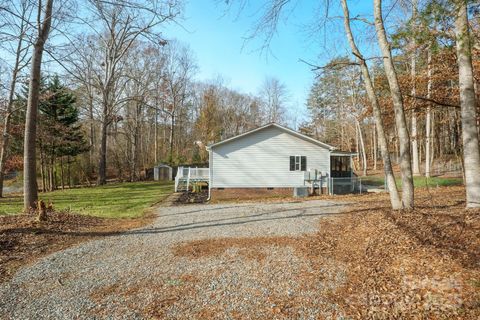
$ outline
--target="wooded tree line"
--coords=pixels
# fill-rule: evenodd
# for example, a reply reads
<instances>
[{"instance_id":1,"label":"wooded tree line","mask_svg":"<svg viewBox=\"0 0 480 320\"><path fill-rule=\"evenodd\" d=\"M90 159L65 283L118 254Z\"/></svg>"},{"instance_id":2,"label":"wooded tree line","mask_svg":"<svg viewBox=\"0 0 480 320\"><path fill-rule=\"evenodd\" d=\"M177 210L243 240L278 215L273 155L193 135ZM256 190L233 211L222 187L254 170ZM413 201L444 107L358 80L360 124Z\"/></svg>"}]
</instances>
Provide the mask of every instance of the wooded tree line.
<instances>
[{"instance_id":1,"label":"wooded tree line","mask_svg":"<svg viewBox=\"0 0 480 320\"><path fill-rule=\"evenodd\" d=\"M414 208L412 175L431 176L433 162L443 164L451 160L462 164L467 193L467 207L480 207L479 105L478 78L480 80L478 40L480 34L478 4L466 1L406 1L402 3L403 14L409 17L393 28L393 32L387 35L383 18L381 1L374 1L374 25L381 55L368 59L359 51L351 25L359 17L351 18L347 1L341 0L345 33L352 55L337 57L324 66L316 66L317 80L311 89L307 104L312 119L302 127L302 131L344 149L358 152L357 170L366 176L368 168L377 170L377 159L382 158L393 208ZM401 196L398 192L391 162L399 164L403 188Z\"/></svg>"},{"instance_id":2,"label":"wooded tree line","mask_svg":"<svg viewBox=\"0 0 480 320\"><path fill-rule=\"evenodd\" d=\"M2 48L6 58L1 61L2 72L2 122L0 196L3 185L3 174L13 170L24 170L25 208L33 207L38 189L45 191L80 184L104 184L110 178L132 181L140 180L145 169L161 162L173 164L208 162L206 145L251 129L270 121L285 123L288 94L285 87L277 78L267 78L256 95L242 93L232 89L220 78L209 82L199 82L194 79L198 69L193 52L189 47L158 32L160 25L181 19L183 7L181 1L106 1L96 0L69 2L19 0L0 2L0 12L5 23L0 25ZM75 25L81 25L78 33L69 30Z\"/></svg>"},{"instance_id":3,"label":"wooded tree line","mask_svg":"<svg viewBox=\"0 0 480 320\"><path fill-rule=\"evenodd\" d=\"M185 45L170 39L159 31L163 25L182 19L183 5L180 0L64 1L0 0L2 52L9 53L2 61L2 134L0 157L0 191L6 169L23 167L25 202L26 211L35 206L38 188L37 179L41 177L42 189L53 189L58 185L92 182L103 185L109 177L132 181L140 179L142 170L157 163L206 162L205 145L272 121L286 122L288 96L285 86L276 79L267 79L257 95L248 95L231 90L219 80L201 84L193 80L197 69L193 52ZM478 104L474 64L478 64L479 17L476 3L463 0L416 0L400 2L409 17L386 29L384 6L380 0L373 0L373 21L358 16L350 17L347 0L337 2L325 1L322 16L328 17L330 6L338 4L342 14L344 34L352 55L338 57L325 66L317 66L318 78L307 102L312 118L302 127L305 132L342 148L359 151L362 170L366 172L369 162L375 164L379 153L383 165L393 209L410 209L414 207L413 175L426 171L434 158L447 155L463 159L468 207L480 206L480 158L478 140ZM254 30L265 34L267 44L288 1L265 1L265 13ZM360 51L352 24L365 23L376 37L380 55L369 57ZM392 167L392 155L401 168L402 192L398 192ZM64 146L60 140L76 136Z\"/></svg>"},{"instance_id":4,"label":"wooded tree line","mask_svg":"<svg viewBox=\"0 0 480 320\"><path fill-rule=\"evenodd\" d=\"M458 69L454 48L439 48L434 51L425 51L418 55L415 78L413 83L411 73L411 63L408 56L395 56L402 93L406 91L405 104L408 126L412 132L416 128L417 153L412 152L412 163L418 162L418 170L413 170L414 174L428 176L432 174L434 164L443 165L448 162L461 164L463 160L461 134L461 120L458 81ZM311 119L300 128L301 131L344 150L360 152L355 164L358 172L367 175L367 169L376 171L381 168L381 163L373 112L361 82L360 69L345 56L331 61L318 76L315 83L311 88L307 104ZM375 89L382 108L382 114L386 127L386 134L392 159L396 163L400 156L388 86L382 68L377 64L372 67L372 75L375 80ZM473 60L475 66L479 61L478 52L474 51ZM477 66L474 76L478 80L480 76ZM411 95L415 83L415 95ZM441 172L449 173L446 167ZM413 145L414 138L412 134L411 140Z\"/></svg>"}]
</instances>

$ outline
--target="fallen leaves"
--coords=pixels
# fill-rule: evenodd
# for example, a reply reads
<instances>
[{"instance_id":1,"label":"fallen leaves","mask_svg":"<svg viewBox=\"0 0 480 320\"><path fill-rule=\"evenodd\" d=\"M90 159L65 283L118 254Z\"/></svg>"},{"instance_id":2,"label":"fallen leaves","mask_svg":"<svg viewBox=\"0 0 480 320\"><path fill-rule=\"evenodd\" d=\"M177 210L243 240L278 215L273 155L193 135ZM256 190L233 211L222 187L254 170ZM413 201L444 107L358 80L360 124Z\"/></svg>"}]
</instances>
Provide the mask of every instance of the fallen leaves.
<instances>
[{"instance_id":1,"label":"fallen leaves","mask_svg":"<svg viewBox=\"0 0 480 320\"><path fill-rule=\"evenodd\" d=\"M327 254L336 260L347 264L347 283L336 292L334 301L340 304L346 315L362 318L433 318L456 317L476 319L480 314L478 289L469 284L469 278L480 279L480 248L478 212L467 211L463 207L463 189L459 187L451 187L417 192L417 209L410 212L395 212L386 208L389 200L382 196L367 196L362 202L360 196L349 197L350 200L357 199L359 204L352 208L349 214L320 227L319 233L310 239L310 244L306 246L309 258L315 261L315 256ZM335 242L335 246L320 244L325 241Z\"/></svg>"},{"instance_id":2,"label":"fallen leaves","mask_svg":"<svg viewBox=\"0 0 480 320\"><path fill-rule=\"evenodd\" d=\"M95 238L108 236L128 229L137 228L150 222L152 218L150 215L144 218L132 219L108 219L68 213L62 212L52 212L48 214L47 221L38 222L35 215L28 214L8 216L0 216L0 283L11 277L19 267L47 254L63 249L80 242Z\"/></svg>"},{"instance_id":3,"label":"fallen leaves","mask_svg":"<svg viewBox=\"0 0 480 320\"><path fill-rule=\"evenodd\" d=\"M298 238L283 237L263 238L233 238L200 240L181 244L173 248L174 255L196 259L209 256L221 259L228 250L236 249L239 256L245 251L254 256L253 252L267 254L271 246L289 246L295 249L296 253L308 260L314 272L303 273L300 279L304 291L311 290L310 284L323 278L326 273L340 276L344 272L345 278L330 289L317 292L333 306L339 306L336 315L360 319L411 318L447 318L478 319L480 313L480 211L464 210L464 191L462 187L444 188L417 190L416 197L417 209L409 212L395 212L389 209L387 194L342 196L335 199L356 203L341 216L322 219L317 234ZM302 301L294 297L280 296L269 307L273 316L278 315L294 317L303 305L310 305L313 301Z\"/></svg>"}]
</instances>

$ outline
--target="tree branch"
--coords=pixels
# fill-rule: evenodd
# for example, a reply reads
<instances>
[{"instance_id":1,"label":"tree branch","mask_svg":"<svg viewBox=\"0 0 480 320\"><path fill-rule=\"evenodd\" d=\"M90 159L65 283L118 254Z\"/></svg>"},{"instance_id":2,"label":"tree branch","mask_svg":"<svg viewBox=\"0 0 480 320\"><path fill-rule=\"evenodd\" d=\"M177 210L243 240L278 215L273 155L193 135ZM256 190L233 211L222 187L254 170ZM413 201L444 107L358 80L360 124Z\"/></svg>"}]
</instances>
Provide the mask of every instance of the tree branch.
<instances>
[{"instance_id":1,"label":"tree branch","mask_svg":"<svg viewBox=\"0 0 480 320\"><path fill-rule=\"evenodd\" d=\"M316 71L320 70L331 69L338 67L343 67L355 65L360 65L359 63L350 61L342 61L326 64L328 65L321 66L313 64L308 62L303 59L299 59L299 63L300 62L307 64L308 66L312 67L311 71Z\"/></svg>"},{"instance_id":2,"label":"tree branch","mask_svg":"<svg viewBox=\"0 0 480 320\"><path fill-rule=\"evenodd\" d=\"M408 97L424 101L430 102L438 106L443 107L447 107L460 108L460 106L443 102L438 101L433 99L415 95L406 94Z\"/></svg>"}]
</instances>

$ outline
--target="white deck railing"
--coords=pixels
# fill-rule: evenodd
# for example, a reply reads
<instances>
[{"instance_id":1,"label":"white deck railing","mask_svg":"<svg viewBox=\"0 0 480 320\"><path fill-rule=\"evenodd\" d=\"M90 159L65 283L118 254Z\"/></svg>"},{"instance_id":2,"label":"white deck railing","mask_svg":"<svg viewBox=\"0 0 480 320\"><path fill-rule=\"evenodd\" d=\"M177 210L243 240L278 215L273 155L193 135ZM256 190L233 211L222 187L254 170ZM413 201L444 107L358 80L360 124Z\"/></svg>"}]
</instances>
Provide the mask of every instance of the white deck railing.
<instances>
[{"instance_id":1,"label":"white deck railing","mask_svg":"<svg viewBox=\"0 0 480 320\"><path fill-rule=\"evenodd\" d=\"M188 191L190 183L190 181L209 181L209 168L194 168L186 167L188 168L180 167L179 166L175 180L175 193L176 191L177 193L180 182L185 182L186 184L186 190Z\"/></svg>"}]
</instances>

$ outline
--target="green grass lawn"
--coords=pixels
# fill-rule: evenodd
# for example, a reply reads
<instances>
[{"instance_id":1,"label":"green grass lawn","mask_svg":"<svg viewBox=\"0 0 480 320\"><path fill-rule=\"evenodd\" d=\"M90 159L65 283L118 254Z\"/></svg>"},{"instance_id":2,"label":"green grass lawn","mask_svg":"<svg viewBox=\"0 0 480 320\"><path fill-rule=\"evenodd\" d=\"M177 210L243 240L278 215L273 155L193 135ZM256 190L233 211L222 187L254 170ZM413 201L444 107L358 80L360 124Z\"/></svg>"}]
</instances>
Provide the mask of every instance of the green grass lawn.
<instances>
[{"instance_id":1,"label":"green grass lawn","mask_svg":"<svg viewBox=\"0 0 480 320\"><path fill-rule=\"evenodd\" d=\"M39 198L47 202L53 202L55 210L66 210L77 213L101 217L114 218L132 218L142 216L149 207L160 201L173 192L173 182L140 182L136 183L120 183L97 187L60 190L46 193L39 193ZM12 196L14 197L0 198L0 215L15 214L22 212L23 206L23 198L20 196Z\"/></svg>"},{"instance_id":2,"label":"green grass lawn","mask_svg":"<svg viewBox=\"0 0 480 320\"><path fill-rule=\"evenodd\" d=\"M431 187L460 185L464 182L462 178L442 177L433 177L427 178L419 176L414 178L414 187L418 187L420 188L428 186ZM384 177L376 176L368 176L366 177L360 177L363 185L364 184L378 186L384 186ZM401 188L401 179L399 175L396 175L397 186Z\"/></svg>"}]
</instances>

